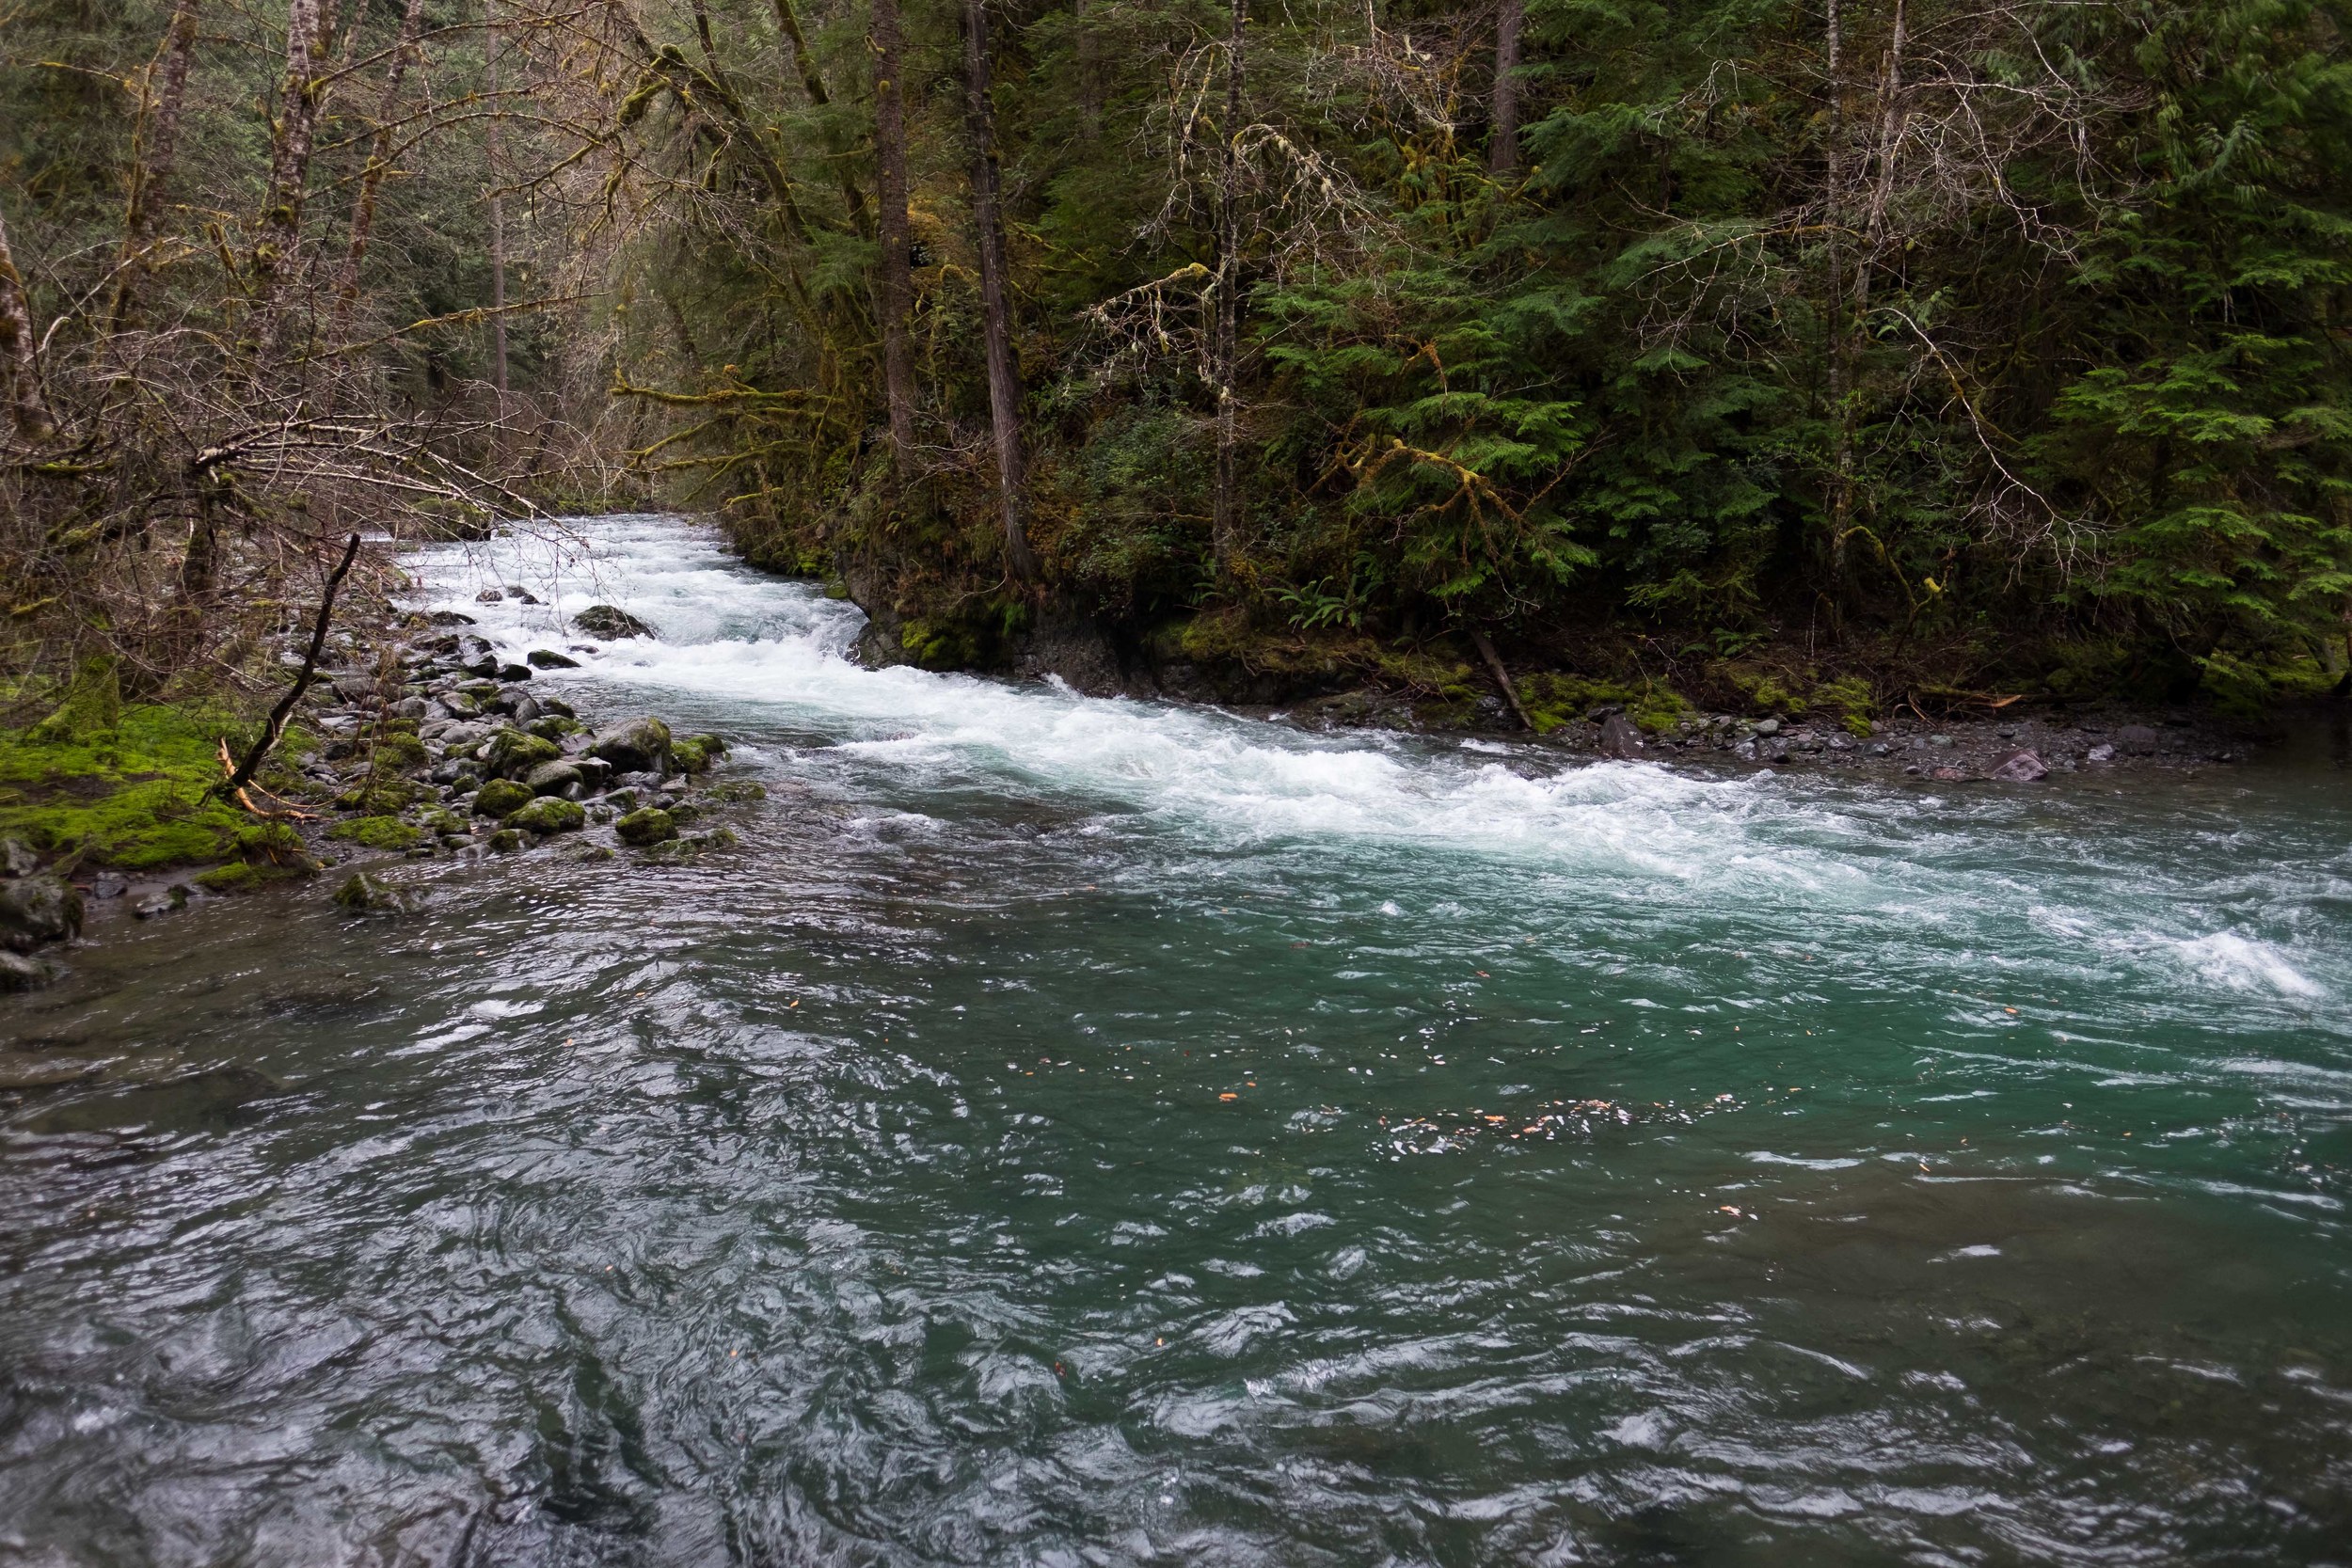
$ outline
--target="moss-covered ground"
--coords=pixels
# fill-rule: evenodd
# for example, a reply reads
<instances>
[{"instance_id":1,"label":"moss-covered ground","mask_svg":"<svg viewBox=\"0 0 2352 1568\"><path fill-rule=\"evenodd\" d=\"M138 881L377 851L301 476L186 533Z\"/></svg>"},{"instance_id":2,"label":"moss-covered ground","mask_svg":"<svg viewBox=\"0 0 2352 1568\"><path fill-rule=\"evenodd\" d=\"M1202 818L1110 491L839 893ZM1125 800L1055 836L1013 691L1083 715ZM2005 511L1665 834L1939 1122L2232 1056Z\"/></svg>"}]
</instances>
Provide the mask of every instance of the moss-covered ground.
<instances>
[{"instance_id":1,"label":"moss-covered ground","mask_svg":"<svg viewBox=\"0 0 2352 1568\"><path fill-rule=\"evenodd\" d=\"M103 865L133 871L241 858L262 848L262 826L248 814L206 794L222 776L217 752L222 736L241 736L247 727L223 711L160 705L128 705L112 726L36 737L34 731L0 729L0 836L15 836L73 866ZM289 735L279 755L294 754L307 743L299 735Z\"/></svg>"}]
</instances>

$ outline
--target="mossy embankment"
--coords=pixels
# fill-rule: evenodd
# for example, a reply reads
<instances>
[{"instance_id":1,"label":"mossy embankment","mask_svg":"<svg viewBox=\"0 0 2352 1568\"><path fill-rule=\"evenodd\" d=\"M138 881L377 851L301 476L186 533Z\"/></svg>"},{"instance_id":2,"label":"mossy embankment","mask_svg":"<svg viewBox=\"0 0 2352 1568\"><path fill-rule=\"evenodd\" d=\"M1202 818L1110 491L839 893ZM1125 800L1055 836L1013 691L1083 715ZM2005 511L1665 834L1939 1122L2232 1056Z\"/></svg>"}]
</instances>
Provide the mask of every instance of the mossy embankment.
<instances>
[{"instance_id":1,"label":"mossy embankment","mask_svg":"<svg viewBox=\"0 0 2352 1568\"><path fill-rule=\"evenodd\" d=\"M289 864L300 847L284 828L262 821L212 792L224 777L218 752L224 737L234 747L252 728L251 721L220 704L207 702L119 704L111 714L91 710L60 723L71 703L35 725L0 729L0 838L18 838L66 872L103 867L134 874L224 861L249 867L248 879L265 878L263 867ZM310 737L297 730L281 742L279 758L298 757L311 746Z\"/></svg>"}]
</instances>

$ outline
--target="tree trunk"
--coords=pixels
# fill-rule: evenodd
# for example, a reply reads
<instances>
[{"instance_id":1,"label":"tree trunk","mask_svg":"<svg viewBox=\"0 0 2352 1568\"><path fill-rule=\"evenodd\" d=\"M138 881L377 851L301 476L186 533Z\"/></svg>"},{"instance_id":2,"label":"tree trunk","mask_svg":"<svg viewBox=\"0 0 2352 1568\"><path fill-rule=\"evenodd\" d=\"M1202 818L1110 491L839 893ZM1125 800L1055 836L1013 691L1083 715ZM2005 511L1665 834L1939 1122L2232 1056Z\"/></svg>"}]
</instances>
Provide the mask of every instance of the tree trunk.
<instances>
[{"instance_id":1,"label":"tree trunk","mask_svg":"<svg viewBox=\"0 0 2352 1568\"><path fill-rule=\"evenodd\" d=\"M26 293L10 247L4 218L0 218L0 378L5 378L12 422L19 436L28 442L40 442L56 432L42 396L37 364L38 348Z\"/></svg>"},{"instance_id":2,"label":"tree trunk","mask_svg":"<svg viewBox=\"0 0 2352 1568\"><path fill-rule=\"evenodd\" d=\"M1237 491L1237 385L1239 295L1241 277L1241 135L1246 65L1245 43L1248 0L1230 0L1223 153L1218 192L1219 262L1216 289L1212 356L1216 400L1216 450L1213 511L1213 551L1219 578L1230 580L1237 549L1239 505Z\"/></svg>"},{"instance_id":3,"label":"tree trunk","mask_svg":"<svg viewBox=\"0 0 2352 1568\"><path fill-rule=\"evenodd\" d=\"M807 42L793 0L771 0L780 30L789 43L803 89L812 106L824 108L832 100ZM845 163L840 166L840 188L854 229L862 239L874 239L874 226L863 192Z\"/></svg>"},{"instance_id":4,"label":"tree trunk","mask_svg":"<svg viewBox=\"0 0 2352 1568\"><path fill-rule=\"evenodd\" d=\"M287 70L272 137L272 158L268 190L250 261L257 312L254 340L266 352L281 341L292 282L299 271L301 232L308 173L325 87L317 71L334 19L321 0L288 0Z\"/></svg>"},{"instance_id":5,"label":"tree trunk","mask_svg":"<svg viewBox=\"0 0 2352 1568\"><path fill-rule=\"evenodd\" d=\"M1497 20L1489 152L1491 173L1499 180L1516 173L1518 163L1518 74L1524 17L1524 0L1502 0Z\"/></svg>"},{"instance_id":6,"label":"tree trunk","mask_svg":"<svg viewBox=\"0 0 2352 1568\"><path fill-rule=\"evenodd\" d=\"M1831 603L1834 626L1842 614L1849 571L1848 542L1852 506L1854 456L1851 400L1850 340L1846 321L1848 301L1845 279L1844 227L1847 220L1846 161L1840 0L1828 0L1825 37L1829 102L1826 162L1829 285L1827 293L1828 397L1834 432L1828 546Z\"/></svg>"},{"instance_id":7,"label":"tree trunk","mask_svg":"<svg viewBox=\"0 0 2352 1568\"><path fill-rule=\"evenodd\" d=\"M501 40L495 18L495 5L485 3L485 63L488 89L494 101L486 131L485 151L490 191L487 199L492 287L493 381L498 400L499 417L503 420L509 389L509 356L505 309L507 302L507 256L502 198L499 188L503 167L503 108L495 102L501 89L500 55ZM707 46L708 33L706 21L703 35Z\"/></svg>"},{"instance_id":8,"label":"tree trunk","mask_svg":"<svg viewBox=\"0 0 2352 1568\"><path fill-rule=\"evenodd\" d=\"M793 0L772 0L780 30L790 45L798 72L804 91L813 104L822 107L831 101L806 40Z\"/></svg>"},{"instance_id":9,"label":"tree trunk","mask_svg":"<svg viewBox=\"0 0 2352 1568\"><path fill-rule=\"evenodd\" d=\"M987 370L1008 568L1016 581L1034 581L1038 570L1025 535L1025 467L1021 420L1023 396L1018 360L1011 341L1005 240L1000 210L999 172L994 146L985 0L963 0L963 40L967 129L970 141L972 210L980 271Z\"/></svg>"},{"instance_id":10,"label":"tree trunk","mask_svg":"<svg viewBox=\"0 0 2352 1568\"><path fill-rule=\"evenodd\" d=\"M881 287L883 376L891 443L898 474L902 481L913 475L914 367L909 323L913 303L910 248L904 102L901 74L903 48L898 0L872 0L871 33L875 57L875 132L882 276Z\"/></svg>"},{"instance_id":11,"label":"tree trunk","mask_svg":"<svg viewBox=\"0 0 2352 1568\"><path fill-rule=\"evenodd\" d=\"M120 254L120 272L109 310L109 334L123 331L137 320L139 289L149 269L146 254L152 230L153 217L174 161L177 138L199 21L199 0L178 0L165 38L160 64L160 83L151 71L151 95L143 86L142 116L133 157Z\"/></svg>"},{"instance_id":12,"label":"tree trunk","mask_svg":"<svg viewBox=\"0 0 2352 1568\"><path fill-rule=\"evenodd\" d=\"M371 241L381 186L389 174L394 125L405 73L417 55L425 0L406 0L398 40L389 64L388 72L376 117L375 131L355 203L345 255L340 269L334 305L335 338L342 337L358 295L362 262Z\"/></svg>"}]
</instances>

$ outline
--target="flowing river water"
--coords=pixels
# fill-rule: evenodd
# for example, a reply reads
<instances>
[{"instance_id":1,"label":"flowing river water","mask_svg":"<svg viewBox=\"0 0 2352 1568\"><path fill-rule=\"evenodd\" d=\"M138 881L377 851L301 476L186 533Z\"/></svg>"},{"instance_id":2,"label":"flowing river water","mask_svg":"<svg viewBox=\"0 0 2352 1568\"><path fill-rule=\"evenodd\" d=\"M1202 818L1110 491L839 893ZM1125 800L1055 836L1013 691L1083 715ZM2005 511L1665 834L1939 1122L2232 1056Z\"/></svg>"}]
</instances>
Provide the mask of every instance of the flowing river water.
<instances>
[{"instance_id":1,"label":"flowing river water","mask_svg":"<svg viewBox=\"0 0 2352 1568\"><path fill-rule=\"evenodd\" d=\"M557 612L617 601L661 631L540 678L596 718L650 711L727 735L769 798L728 814L742 847L670 866L568 854L419 872L422 913L347 921L314 888L104 932L62 988L0 1010L0 1031L46 1051L182 1063L167 1083L118 1075L0 1104L0 1563L43 1564L2115 1563L2345 1561L2352 1536L2352 805L2340 758L2157 780L2080 775L2025 789L1569 762L1539 746L1307 732L1276 721L848 662L856 610L729 562L690 524L644 516L421 559L426 601L466 609L513 650L562 642ZM481 582L529 584L547 605L475 605Z\"/></svg>"}]
</instances>

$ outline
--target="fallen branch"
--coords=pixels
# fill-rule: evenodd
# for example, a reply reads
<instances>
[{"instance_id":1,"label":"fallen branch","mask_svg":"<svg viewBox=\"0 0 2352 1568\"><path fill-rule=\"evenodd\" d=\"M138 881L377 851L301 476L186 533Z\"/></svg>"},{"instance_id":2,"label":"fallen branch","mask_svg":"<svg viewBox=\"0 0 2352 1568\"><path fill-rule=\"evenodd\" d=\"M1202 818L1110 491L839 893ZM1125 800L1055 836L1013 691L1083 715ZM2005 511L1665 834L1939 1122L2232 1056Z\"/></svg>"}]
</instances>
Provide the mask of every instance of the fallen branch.
<instances>
[{"instance_id":1,"label":"fallen branch","mask_svg":"<svg viewBox=\"0 0 2352 1568\"><path fill-rule=\"evenodd\" d=\"M1468 628L1470 639L1523 727L1532 732L1537 728L1522 705L1505 667L1487 634L1482 628L1472 626Z\"/></svg>"},{"instance_id":2,"label":"fallen branch","mask_svg":"<svg viewBox=\"0 0 2352 1568\"><path fill-rule=\"evenodd\" d=\"M356 532L349 536L341 560L327 579L305 660L294 683L270 714L265 727L241 762L212 793L230 797L259 816L272 815L255 807L246 793L258 769L282 735L292 712L312 681L325 646L337 594L355 560L361 539ZM226 763L227 744L222 742L223 758Z\"/></svg>"}]
</instances>

